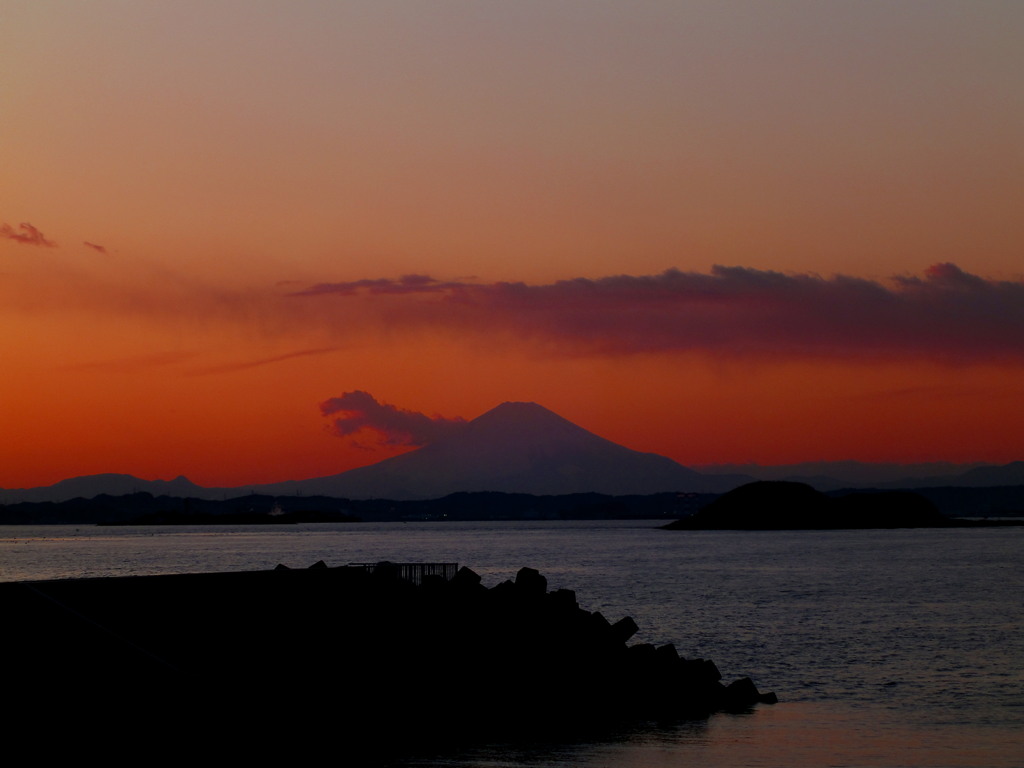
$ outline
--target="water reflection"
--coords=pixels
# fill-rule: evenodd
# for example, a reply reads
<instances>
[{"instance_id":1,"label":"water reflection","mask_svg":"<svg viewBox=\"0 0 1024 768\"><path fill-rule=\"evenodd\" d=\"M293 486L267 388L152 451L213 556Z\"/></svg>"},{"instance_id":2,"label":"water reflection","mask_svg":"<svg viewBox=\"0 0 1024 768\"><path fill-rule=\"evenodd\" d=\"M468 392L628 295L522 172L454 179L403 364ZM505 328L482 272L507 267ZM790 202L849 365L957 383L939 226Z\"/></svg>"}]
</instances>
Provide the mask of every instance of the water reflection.
<instances>
[{"instance_id":1,"label":"water reflection","mask_svg":"<svg viewBox=\"0 0 1024 768\"><path fill-rule=\"evenodd\" d=\"M653 765L647 760L656 753L664 753L667 759L674 755L672 765L678 765L679 745L707 743L708 721L702 719L670 722L647 722L576 734L576 738L542 739L498 742L458 750L441 755L421 756L394 764L394 768L533 768L537 766L557 766L566 768L589 766L630 766Z\"/></svg>"},{"instance_id":2,"label":"water reflection","mask_svg":"<svg viewBox=\"0 0 1024 768\"><path fill-rule=\"evenodd\" d=\"M1024 741L1018 729L997 726L983 731L960 726L924 727L902 723L897 717L884 724L861 708L805 703L756 708L749 714L716 714L706 720L665 723L644 723L575 742L494 743L445 755L423 756L396 764L393 768L535 768L539 766L566 768L678 768L685 765L706 768L818 768L825 766L948 768L983 766L990 768L1019 768Z\"/></svg>"},{"instance_id":3,"label":"water reflection","mask_svg":"<svg viewBox=\"0 0 1024 768\"><path fill-rule=\"evenodd\" d=\"M559 743L527 742L489 746L434 758L420 755L416 766L567 766L622 768L673 766L882 766L1019 768L1024 750L1024 571L1019 567L1024 529L818 532L666 532L632 523L302 525L288 530L166 530L0 527L0 580L173 572L265 569L280 563L302 568L322 559L330 565L380 560L458 562L472 566L491 586L528 564L547 576L550 588L576 589L583 608L600 611L612 621L630 614L642 628L635 642L674 643L683 655L710 657L730 680L749 674L762 689L776 691L783 703L742 716L717 715L707 721L646 727Z\"/></svg>"}]
</instances>

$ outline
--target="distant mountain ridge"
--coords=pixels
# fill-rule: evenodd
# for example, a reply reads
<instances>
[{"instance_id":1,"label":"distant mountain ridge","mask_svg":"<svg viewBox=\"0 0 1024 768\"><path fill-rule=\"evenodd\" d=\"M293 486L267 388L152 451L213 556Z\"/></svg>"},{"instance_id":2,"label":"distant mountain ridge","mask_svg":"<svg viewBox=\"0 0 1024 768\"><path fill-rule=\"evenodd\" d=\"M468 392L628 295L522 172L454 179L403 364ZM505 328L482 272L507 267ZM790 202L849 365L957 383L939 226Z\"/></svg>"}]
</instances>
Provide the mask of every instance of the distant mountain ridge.
<instances>
[{"instance_id":1,"label":"distant mountain ridge","mask_svg":"<svg viewBox=\"0 0 1024 768\"><path fill-rule=\"evenodd\" d=\"M706 476L663 456L629 449L592 433L537 404L524 402L506 402L467 423L462 429L420 449L337 475L302 481L255 486L260 493L308 493L356 498L426 499L444 496L452 493L489 491L551 495L593 492L614 495L649 494L672 491L721 493L750 479L742 476Z\"/></svg>"},{"instance_id":2,"label":"distant mountain ridge","mask_svg":"<svg viewBox=\"0 0 1024 768\"><path fill-rule=\"evenodd\" d=\"M642 495L666 492L723 493L754 480L781 480L807 483L821 492L845 488L910 489L949 487L972 488L1024 485L1024 460L1002 466L941 464L900 465L853 462L820 462L784 466L722 465L694 470L661 455L632 450L589 432L536 403L506 402L477 417L443 440L408 453L339 474L305 480L227 487L201 487L182 476L169 480L145 480L126 474L100 474L66 479L50 486L26 489L0 489L0 503L58 502L107 494L115 496L141 492L162 496L221 499L253 493L320 495L357 499L384 498L403 500L438 498L457 492L494 492L558 495L595 492L610 495Z\"/></svg>"},{"instance_id":3,"label":"distant mountain ridge","mask_svg":"<svg viewBox=\"0 0 1024 768\"><path fill-rule=\"evenodd\" d=\"M66 479L52 485L26 489L0 489L0 503L37 502L61 502L76 498L92 498L99 495L121 496L141 492L149 493L155 496L167 496L205 498L219 498L226 489L206 488L196 485L183 476L169 480L144 480L128 474L105 473Z\"/></svg>"},{"instance_id":4,"label":"distant mountain ridge","mask_svg":"<svg viewBox=\"0 0 1024 768\"><path fill-rule=\"evenodd\" d=\"M0 490L0 503L60 501L103 494L122 495L136 492L207 499L215 499L252 493L290 495L320 495L356 499L385 498L404 500L437 498L460 492L497 492L548 495L599 493L610 495L642 495L669 492L720 493L751 480L746 475L704 475L663 456L629 449L592 433L535 403L507 401L465 424L463 428L441 440L411 452L339 474L312 479L248 485L234 488L203 488L182 477L167 481L146 481L123 473L76 477L44 488Z\"/></svg>"}]
</instances>

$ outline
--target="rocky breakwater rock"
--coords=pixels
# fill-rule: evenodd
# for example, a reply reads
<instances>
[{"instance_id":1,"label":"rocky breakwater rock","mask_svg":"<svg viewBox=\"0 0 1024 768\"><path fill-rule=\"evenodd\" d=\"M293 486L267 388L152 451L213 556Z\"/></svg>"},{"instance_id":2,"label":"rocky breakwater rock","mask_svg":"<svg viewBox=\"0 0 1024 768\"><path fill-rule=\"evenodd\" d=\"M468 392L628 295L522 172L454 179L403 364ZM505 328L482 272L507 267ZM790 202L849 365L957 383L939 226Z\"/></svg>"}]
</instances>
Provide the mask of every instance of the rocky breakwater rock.
<instances>
[{"instance_id":1,"label":"rocky breakwater rock","mask_svg":"<svg viewBox=\"0 0 1024 768\"><path fill-rule=\"evenodd\" d=\"M572 590L548 590L544 576L526 567L515 578L487 589L469 568L460 568L453 577L424 576L420 584L403 577L399 566L328 568L321 563L311 568L251 572L0 584L0 602L10 623L2 647L10 664L5 686L9 696L26 703L24 710L54 726L88 717L94 726L118 729L143 725L150 731L181 734L212 726L224 732L248 732L328 734L351 751L380 751L382 745L456 741L542 732L557 735L636 718L693 717L775 701L774 694L761 694L748 678L725 685L712 661L681 658L671 645L628 644L638 628L630 617L611 623L599 613L581 609Z\"/></svg>"},{"instance_id":2,"label":"rocky breakwater rock","mask_svg":"<svg viewBox=\"0 0 1024 768\"><path fill-rule=\"evenodd\" d=\"M600 613L583 610L570 590L547 591L545 578L534 569L522 568L514 579L485 590L472 572L464 568L448 588L462 593L456 605L467 599L475 604L473 611L451 610L436 604L434 618L442 616L454 642L442 643L431 652L442 656L464 675L458 686L473 700L486 706L478 713L500 713L500 718L532 724L587 723L612 719L684 716L704 716L716 710L744 709L760 702L775 702L774 694L761 695L748 678L725 686L713 661L681 658L671 644L658 647L647 644L627 645L638 629L631 617L611 623Z\"/></svg>"}]
</instances>

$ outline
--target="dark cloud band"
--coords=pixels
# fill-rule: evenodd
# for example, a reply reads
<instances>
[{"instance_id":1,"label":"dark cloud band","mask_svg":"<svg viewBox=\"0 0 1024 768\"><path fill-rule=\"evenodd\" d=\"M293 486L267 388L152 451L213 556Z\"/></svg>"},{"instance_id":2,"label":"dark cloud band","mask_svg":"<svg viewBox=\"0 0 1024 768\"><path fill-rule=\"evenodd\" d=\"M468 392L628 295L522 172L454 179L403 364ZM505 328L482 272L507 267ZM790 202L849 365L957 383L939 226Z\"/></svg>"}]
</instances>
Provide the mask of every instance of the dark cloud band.
<instances>
[{"instance_id":1,"label":"dark cloud band","mask_svg":"<svg viewBox=\"0 0 1024 768\"><path fill-rule=\"evenodd\" d=\"M918 276L896 276L886 283L840 275L832 277L717 266L708 274L669 270L657 275L570 279L549 284L442 282L423 276L318 285L290 295L318 303L328 316L336 302L360 301L360 311L374 315L391 326L440 327L471 334L508 332L516 337L554 346L562 353L625 355L636 353L698 351L741 356L890 358L909 357L955 362L1010 360L1024 363L1024 283L989 280L966 273L953 264L937 264Z\"/></svg>"}]
</instances>

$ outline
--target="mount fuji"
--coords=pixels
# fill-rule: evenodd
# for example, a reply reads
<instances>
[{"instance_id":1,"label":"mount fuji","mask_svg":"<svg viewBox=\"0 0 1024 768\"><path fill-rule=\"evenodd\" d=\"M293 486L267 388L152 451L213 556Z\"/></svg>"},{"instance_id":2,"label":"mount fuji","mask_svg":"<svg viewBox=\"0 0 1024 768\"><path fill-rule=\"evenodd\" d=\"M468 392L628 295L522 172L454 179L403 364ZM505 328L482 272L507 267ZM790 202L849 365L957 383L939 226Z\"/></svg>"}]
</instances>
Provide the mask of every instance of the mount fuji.
<instances>
[{"instance_id":1,"label":"mount fuji","mask_svg":"<svg viewBox=\"0 0 1024 768\"><path fill-rule=\"evenodd\" d=\"M527 402L506 402L479 416L445 438L411 452L332 476L253 487L256 492L281 495L312 494L358 499L385 498L398 500L439 498L452 493L489 491L550 495L593 492L614 495L651 494L665 492L723 493L751 479L743 476L703 475L664 456L632 450L589 432L538 404Z\"/></svg>"},{"instance_id":2,"label":"mount fuji","mask_svg":"<svg viewBox=\"0 0 1024 768\"><path fill-rule=\"evenodd\" d=\"M456 492L497 492L548 495L599 493L610 495L646 495L665 492L723 493L754 479L742 474L702 474L661 455L632 450L589 432L536 403L507 401L464 425L443 439L404 454L332 476L230 488L199 487L182 476L170 481L151 481L124 474L100 474L67 479L50 486L28 489L0 489L0 505L21 502L62 502L77 498L91 499L102 494L120 496L138 492L205 499L222 499L251 494L325 496L357 500L368 499L418 500L440 498Z\"/></svg>"}]
</instances>

